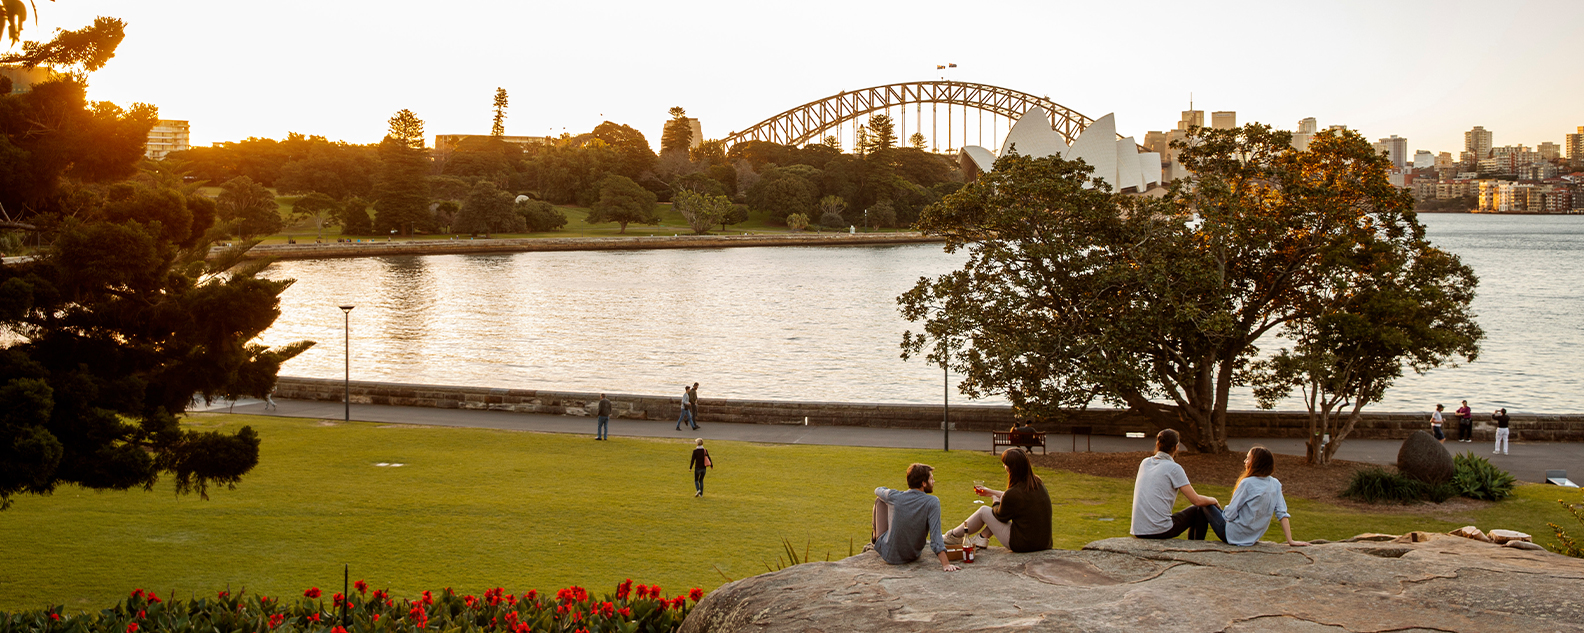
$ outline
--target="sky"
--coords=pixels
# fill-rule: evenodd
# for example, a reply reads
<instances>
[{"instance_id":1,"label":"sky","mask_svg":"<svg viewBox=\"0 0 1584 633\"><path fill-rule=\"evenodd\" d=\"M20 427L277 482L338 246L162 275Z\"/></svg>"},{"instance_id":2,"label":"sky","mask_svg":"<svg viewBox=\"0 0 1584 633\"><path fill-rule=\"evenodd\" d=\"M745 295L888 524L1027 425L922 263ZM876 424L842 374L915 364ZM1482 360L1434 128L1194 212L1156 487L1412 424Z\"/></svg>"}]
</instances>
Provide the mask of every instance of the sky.
<instances>
[{"instance_id":1,"label":"sky","mask_svg":"<svg viewBox=\"0 0 1584 633\"><path fill-rule=\"evenodd\" d=\"M1373 140L1395 134L1407 138L1409 150L1461 151L1464 131L1478 124L1494 132L1495 145L1557 143L1584 124L1584 65L1578 53L1584 5L1579 0L1294 2L1172 1L1010 2L740 2L579 2L279 0L273 2L37 0L37 24L30 18L23 39L46 40L57 28L80 29L102 14L127 21L127 36L111 63L90 77L90 99L157 105L163 118L189 120L193 145L298 132L356 143L378 142L394 112L410 108L434 134L488 134L497 86L510 93L506 134L530 136L585 132L607 119L642 131L656 151L668 108L682 105L712 139L840 91L943 77L936 64L956 63L947 79L996 85L1045 97L1092 118L1115 112L1119 132L1142 139L1145 131L1172 129L1192 97L1195 110L1236 110L1239 123L1258 121L1291 130L1304 117L1351 127ZM997 148L987 120L984 145Z\"/></svg>"}]
</instances>

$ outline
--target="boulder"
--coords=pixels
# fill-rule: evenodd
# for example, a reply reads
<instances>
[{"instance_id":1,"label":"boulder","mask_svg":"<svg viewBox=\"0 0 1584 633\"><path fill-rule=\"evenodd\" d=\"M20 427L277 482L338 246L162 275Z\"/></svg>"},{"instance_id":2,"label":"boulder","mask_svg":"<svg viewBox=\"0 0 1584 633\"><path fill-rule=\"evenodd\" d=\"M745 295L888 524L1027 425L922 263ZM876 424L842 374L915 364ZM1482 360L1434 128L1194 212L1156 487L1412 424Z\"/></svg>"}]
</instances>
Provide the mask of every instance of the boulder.
<instances>
[{"instance_id":1,"label":"boulder","mask_svg":"<svg viewBox=\"0 0 1584 633\"><path fill-rule=\"evenodd\" d=\"M1492 529L1488 535L1493 543L1504 544L1513 541L1532 541L1532 536L1526 533L1511 530L1499 529Z\"/></svg>"},{"instance_id":2,"label":"boulder","mask_svg":"<svg viewBox=\"0 0 1584 633\"><path fill-rule=\"evenodd\" d=\"M1436 484L1452 480L1455 470L1453 456L1432 435L1424 431L1415 431L1401 446L1398 453L1397 464L1398 470L1404 475L1427 483Z\"/></svg>"},{"instance_id":3,"label":"boulder","mask_svg":"<svg viewBox=\"0 0 1584 633\"><path fill-rule=\"evenodd\" d=\"M1492 542L1492 539L1476 527L1477 526L1465 526L1456 530L1449 532L1450 535L1486 542Z\"/></svg>"},{"instance_id":4,"label":"boulder","mask_svg":"<svg viewBox=\"0 0 1584 633\"><path fill-rule=\"evenodd\" d=\"M1529 541L1516 540L1512 540L1506 542L1503 546L1517 549L1545 551L1544 547Z\"/></svg>"},{"instance_id":5,"label":"boulder","mask_svg":"<svg viewBox=\"0 0 1584 633\"><path fill-rule=\"evenodd\" d=\"M989 548L961 571L946 573L933 558L906 565L888 565L872 552L833 562L813 562L726 584L702 599L680 629L685 633L852 631L1108 631L1112 630L1183 631L1584 631L1584 561L1542 551L1527 551L1441 534L1418 532L1408 538L1333 543L1308 547L1290 547L1264 542L1251 547L1235 547L1212 541L1105 539L1080 549L1014 554L1002 548Z\"/></svg>"}]
</instances>

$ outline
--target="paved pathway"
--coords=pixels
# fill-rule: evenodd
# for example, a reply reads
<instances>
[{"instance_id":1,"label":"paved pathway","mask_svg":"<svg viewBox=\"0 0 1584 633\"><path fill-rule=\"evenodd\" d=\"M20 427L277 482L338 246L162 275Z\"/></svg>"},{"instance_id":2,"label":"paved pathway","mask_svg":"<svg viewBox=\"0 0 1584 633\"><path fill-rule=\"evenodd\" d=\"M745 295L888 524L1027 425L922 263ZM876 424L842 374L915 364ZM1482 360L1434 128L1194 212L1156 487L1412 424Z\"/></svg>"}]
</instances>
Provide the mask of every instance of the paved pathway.
<instances>
[{"instance_id":1,"label":"paved pathway","mask_svg":"<svg viewBox=\"0 0 1584 633\"><path fill-rule=\"evenodd\" d=\"M772 443L932 449L943 448L943 432L933 430L856 427L709 423L707 407L699 431L676 431L674 421L611 419L608 432L614 436L676 437ZM352 404L351 419L360 421L593 435L595 419L585 417L470 410ZM1584 443L1513 443L1510 455L1491 455L1491 442L1460 443L1449 440L1446 447L1455 454L1472 450L1524 481L1543 482L1546 469L1565 469L1574 482L1584 482ZM342 419L346 412L342 403L280 399L278 411L265 411L260 400L242 399L234 404L218 402L204 410L323 419ZM1340 459L1381 464L1394 463L1400 440L1348 440L1336 456ZM1085 450L1088 441L1096 452L1146 451L1152 448L1154 440L1107 436L1081 437L1076 438L1077 450ZM1228 442L1232 450L1243 451L1258 443L1278 453L1302 455L1305 447L1300 439L1276 438L1266 439L1234 438ZM991 439L988 432L954 431L949 435L952 449L988 451ZM1074 441L1070 435L1048 435L1047 446L1053 451L1071 450Z\"/></svg>"}]
</instances>

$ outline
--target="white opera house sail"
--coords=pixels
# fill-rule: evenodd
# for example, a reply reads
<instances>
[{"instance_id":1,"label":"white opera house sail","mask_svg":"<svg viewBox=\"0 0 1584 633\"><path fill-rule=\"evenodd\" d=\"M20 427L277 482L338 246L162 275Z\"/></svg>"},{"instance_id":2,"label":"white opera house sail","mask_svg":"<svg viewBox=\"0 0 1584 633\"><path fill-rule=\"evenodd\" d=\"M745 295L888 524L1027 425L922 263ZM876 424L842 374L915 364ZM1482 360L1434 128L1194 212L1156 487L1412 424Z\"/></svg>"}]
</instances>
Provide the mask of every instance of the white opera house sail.
<instances>
[{"instance_id":1,"label":"white opera house sail","mask_svg":"<svg viewBox=\"0 0 1584 633\"><path fill-rule=\"evenodd\" d=\"M1050 125L1050 115L1038 106L1029 109L1009 131L998 153L978 146L963 147L959 155L959 162L970 179L992 170L997 157L1015 151L1020 155L1038 158L1060 156L1066 160L1081 160L1095 169L1093 176L1103 179L1116 191L1143 192L1162 182L1161 156L1155 152L1140 152L1133 137L1118 138L1113 114L1108 114L1088 125L1070 147Z\"/></svg>"}]
</instances>

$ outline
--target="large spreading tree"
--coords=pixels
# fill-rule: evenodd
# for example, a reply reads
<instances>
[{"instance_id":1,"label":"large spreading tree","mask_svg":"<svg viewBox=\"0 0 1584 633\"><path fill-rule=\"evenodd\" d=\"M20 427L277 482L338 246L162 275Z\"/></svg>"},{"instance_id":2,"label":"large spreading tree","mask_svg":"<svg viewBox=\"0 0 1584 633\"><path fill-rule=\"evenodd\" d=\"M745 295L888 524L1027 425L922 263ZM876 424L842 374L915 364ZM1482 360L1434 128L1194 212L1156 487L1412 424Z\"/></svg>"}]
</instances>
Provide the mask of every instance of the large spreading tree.
<instances>
[{"instance_id":1,"label":"large spreading tree","mask_svg":"<svg viewBox=\"0 0 1584 633\"><path fill-rule=\"evenodd\" d=\"M1430 247L1411 209L1413 200L1386 182L1386 165L1365 140L1351 132L1321 134L1307 153L1291 150L1288 133L1252 125L1232 130L1198 130L1180 149L1180 159L1196 176L1177 182L1166 199L1115 194L1082 163L1012 156L999 159L995 170L925 210L918 227L946 238L948 251L968 250L969 262L960 270L920 282L898 300L905 318L923 323L923 332L904 334L903 356L923 355L963 376L962 392L973 397L1004 393L1022 415L1057 420L1096 401L1137 411L1160 428L1177 428L1198 451L1226 451L1226 408L1234 387L1271 383L1278 367L1261 362L1257 340L1285 329L1294 336L1351 314L1368 320L1377 288L1401 290L1433 304L1461 333L1446 340L1425 337L1380 350L1375 361L1389 368L1407 360L1419 369L1459 354L1472 357L1479 333L1467 311L1475 278L1455 257Z\"/></svg>"},{"instance_id":2,"label":"large spreading tree","mask_svg":"<svg viewBox=\"0 0 1584 633\"><path fill-rule=\"evenodd\" d=\"M242 263L242 247L210 259L208 247L226 231L214 225L215 204L157 180L142 184L126 180L141 157L141 145L158 114L149 106L135 106L125 111L107 103L88 104L82 79L74 75L36 85L30 93L0 97L0 174L26 183L25 189L2 188L12 217L21 217L45 246L32 260L0 266L0 411L0 507L7 507L18 494L46 494L65 483L95 489L150 488L163 475L172 476L178 493L234 484L258 462L260 437L247 426L232 434L183 429L177 420L194 398L265 394L273 386L280 364L310 346L309 341L271 349L253 342L279 316L278 297L291 283L255 277L263 262ZM116 37L91 43L105 60L112 54Z\"/></svg>"}]
</instances>

